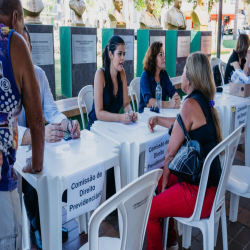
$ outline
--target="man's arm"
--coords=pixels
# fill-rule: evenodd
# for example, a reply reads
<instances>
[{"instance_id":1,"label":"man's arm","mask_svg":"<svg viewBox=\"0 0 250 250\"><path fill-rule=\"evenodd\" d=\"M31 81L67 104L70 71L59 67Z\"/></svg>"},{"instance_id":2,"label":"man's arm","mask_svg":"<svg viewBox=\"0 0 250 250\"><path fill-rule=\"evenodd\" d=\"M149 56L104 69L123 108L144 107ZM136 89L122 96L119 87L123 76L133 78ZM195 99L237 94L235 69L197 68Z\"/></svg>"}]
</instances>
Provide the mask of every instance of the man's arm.
<instances>
[{"instance_id":1,"label":"man's arm","mask_svg":"<svg viewBox=\"0 0 250 250\"><path fill-rule=\"evenodd\" d=\"M45 127L45 140L48 142L56 142L60 141L63 137L64 135L65 134L59 131L52 131L56 129L56 127L52 125L50 125L52 124L58 124L55 126L60 126L59 130L68 131L69 128L73 136L72 137L73 139L81 137L80 136L80 127L77 121L76 120L71 123L73 123L73 127L71 129L71 124L67 117L59 111L57 106L55 102L50 88L49 83L44 71L40 68L36 67L36 72L37 74L39 70L40 77L38 78L40 82L39 83L41 87L42 91L41 95L43 95L43 113L46 121L50 123L52 123L50 124Z\"/></svg>"},{"instance_id":2,"label":"man's arm","mask_svg":"<svg viewBox=\"0 0 250 250\"><path fill-rule=\"evenodd\" d=\"M49 83L44 71L40 68L37 68L36 70L35 68L36 74L38 70L39 72L39 78L37 77L38 78L40 82L39 83L41 87L42 92L41 94L43 97L43 112L45 120L50 123L60 123L65 119L67 119L67 117L59 111L55 102L50 88Z\"/></svg>"},{"instance_id":3,"label":"man's arm","mask_svg":"<svg viewBox=\"0 0 250 250\"><path fill-rule=\"evenodd\" d=\"M43 116L41 104L40 92L34 69L32 61L26 44L22 37L16 33L14 33L11 40L10 45L10 54L14 76L19 90L22 96L22 100L26 115L30 128L31 137L32 145L32 165L25 168L25 172L29 172L32 173L32 169L36 171L41 171L43 167L44 147L44 131Z\"/></svg>"}]
</instances>

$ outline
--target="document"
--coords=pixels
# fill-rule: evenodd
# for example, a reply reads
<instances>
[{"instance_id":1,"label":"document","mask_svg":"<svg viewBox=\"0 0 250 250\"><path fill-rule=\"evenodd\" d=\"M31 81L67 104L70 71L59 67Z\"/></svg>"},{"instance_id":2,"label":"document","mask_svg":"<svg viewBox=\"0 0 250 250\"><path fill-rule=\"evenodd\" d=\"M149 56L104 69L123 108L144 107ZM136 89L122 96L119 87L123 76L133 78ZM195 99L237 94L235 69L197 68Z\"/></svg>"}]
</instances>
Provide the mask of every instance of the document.
<instances>
[{"instance_id":1,"label":"document","mask_svg":"<svg viewBox=\"0 0 250 250\"><path fill-rule=\"evenodd\" d=\"M117 123L117 124L125 129L130 130L134 130L139 128L143 126L147 126L147 124L143 122L138 121L134 123L132 121L129 125L125 125L122 123Z\"/></svg>"}]
</instances>

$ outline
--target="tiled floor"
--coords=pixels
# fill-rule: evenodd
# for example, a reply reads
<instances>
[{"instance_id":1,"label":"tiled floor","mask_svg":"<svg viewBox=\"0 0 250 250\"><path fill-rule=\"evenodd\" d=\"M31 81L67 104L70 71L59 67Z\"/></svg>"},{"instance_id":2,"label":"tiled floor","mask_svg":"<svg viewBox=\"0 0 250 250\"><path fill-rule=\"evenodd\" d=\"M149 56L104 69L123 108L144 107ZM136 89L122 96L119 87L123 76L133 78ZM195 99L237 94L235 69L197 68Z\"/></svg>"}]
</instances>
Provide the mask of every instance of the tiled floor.
<instances>
[{"instance_id":1,"label":"tiled floor","mask_svg":"<svg viewBox=\"0 0 250 250\"><path fill-rule=\"evenodd\" d=\"M230 222L227 217L228 246L228 250L250 250L250 199L242 198L241 197L239 206L238 221L234 223ZM62 218L63 222L63 226L69 230L69 234L67 239L63 241L63 250L77 250L88 241L88 235L83 232L80 236L78 233L78 226L77 221L73 220L66 222L66 211L63 207L63 216ZM109 215L102 223L100 227L99 232L100 236L119 237L119 232L117 216ZM195 250L202 250L203 248L202 242L203 244L202 234L199 229L193 227L192 234L192 243L190 249ZM238 150L233 164L244 165L244 154L239 151ZM223 250L222 241L221 228L219 228L216 250ZM226 201L227 215L228 217L229 211L230 199L230 195L228 192L226 196ZM182 237L178 236L179 249L185 249L182 246ZM143 250L146 250L146 241L145 239ZM133 250L138 250L136 249L130 249ZM35 249L34 247L31 249Z\"/></svg>"}]
</instances>

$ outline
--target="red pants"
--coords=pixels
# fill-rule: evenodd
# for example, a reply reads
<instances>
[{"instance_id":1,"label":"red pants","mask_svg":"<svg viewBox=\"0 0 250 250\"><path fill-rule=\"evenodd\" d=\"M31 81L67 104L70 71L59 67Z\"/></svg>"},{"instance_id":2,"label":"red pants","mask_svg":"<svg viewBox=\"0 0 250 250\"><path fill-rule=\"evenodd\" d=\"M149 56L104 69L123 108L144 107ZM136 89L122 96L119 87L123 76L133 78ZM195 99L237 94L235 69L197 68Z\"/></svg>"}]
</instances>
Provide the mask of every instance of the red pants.
<instances>
[{"instance_id":1,"label":"red pants","mask_svg":"<svg viewBox=\"0 0 250 250\"><path fill-rule=\"evenodd\" d=\"M147 250L163 250L162 241L162 219L169 217L182 217L186 218L190 217L193 213L197 196L198 190L198 186L192 185L185 182L178 183L176 175L171 174L170 180L168 186L170 187L162 193L154 197L152 203L147 226ZM217 188L216 186L207 188L203 205L201 216L201 218L206 218L210 216L211 211ZM171 218L169 222L168 239L168 246L171 246L176 240L176 233L174 229L174 223ZM162 178L160 178L158 186L158 190L162 190Z\"/></svg>"}]
</instances>

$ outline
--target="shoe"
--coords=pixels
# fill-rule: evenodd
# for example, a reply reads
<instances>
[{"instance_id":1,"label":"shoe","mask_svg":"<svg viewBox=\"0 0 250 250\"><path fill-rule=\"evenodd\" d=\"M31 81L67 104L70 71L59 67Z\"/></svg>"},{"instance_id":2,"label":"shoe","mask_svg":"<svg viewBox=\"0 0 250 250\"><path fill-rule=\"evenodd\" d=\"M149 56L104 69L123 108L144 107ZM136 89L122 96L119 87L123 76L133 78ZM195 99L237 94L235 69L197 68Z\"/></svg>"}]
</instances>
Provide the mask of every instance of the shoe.
<instances>
[{"instance_id":1,"label":"shoe","mask_svg":"<svg viewBox=\"0 0 250 250\"><path fill-rule=\"evenodd\" d=\"M167 250L178 250L179 249L178 242L175 242L171 247L167 247Z\"/></svg>"},{"instance_id":2,"label":"shoe","mask_svg":"<svg viewBox=\"0 0 250 250\"><path fill-rule=\"evenodd\" d=\"M40 230L38 230L34 232L31 230L30 231L30 241L33 243L37 250L42 250L42 242L41 237L39 231Z\"/></svg>"},{"instance_id":3,"label":"shoe","mask_svg":"<svg viewBox=\"0 0 250 250\"><path fill-rule=\"evenodd\" d=\"M62 227L62 239L66 239L68 236L68 230L66 228Z\"/></svg>"}]
</instances>

